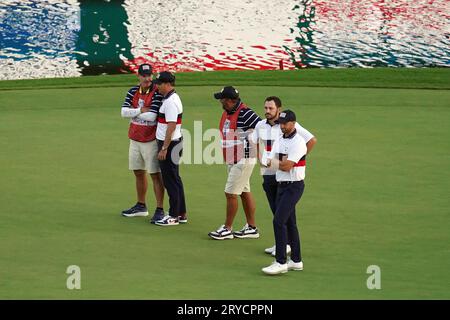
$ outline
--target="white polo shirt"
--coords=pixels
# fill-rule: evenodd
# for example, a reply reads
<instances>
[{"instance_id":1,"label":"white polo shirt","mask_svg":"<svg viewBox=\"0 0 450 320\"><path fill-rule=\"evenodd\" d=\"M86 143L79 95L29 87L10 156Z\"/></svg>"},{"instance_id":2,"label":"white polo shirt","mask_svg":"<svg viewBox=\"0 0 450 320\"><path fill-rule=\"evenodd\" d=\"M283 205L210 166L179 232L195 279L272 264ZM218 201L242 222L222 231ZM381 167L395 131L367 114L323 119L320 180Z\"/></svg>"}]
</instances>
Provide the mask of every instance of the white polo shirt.
<instances>
[{"instance_id":1,"label":"white polo shirt","mask_svg":"<svg viewBox=\"0 0 450 320\"><path fill-rule=\"evenodd\" d=\"M276 140L280 139L283 135L279 124L277 123L273 125L270 124L267 119L265 119L257 123L255 129L252 133L250 138L253 143L257 143L262 142L264 147L264 151L262 152L261 163L265 165L268 157ZM303 138L306 143L314 137L314 135L306 129L296 122L295 127L298 134ZM277 171L269 168L261 167L260 170L261 175L275 175Z\"/></svg>"},{"instance_id":2,"label":"white polo shirt","mask_svg":"<svg viewBox=\"0 0 450 320\"><path fill-rule=\"evenodd\" d=\"M305 176L306 160L306 155L307 149L305 140L296 131L290 135L286 137L283 136L274 143L272 150L268 158L271 159L275 158L281 161L284 156L287 156L287 160L291 161L295 163L294 167L292 167L290 171L286 172L279 169L276 172L276 179L278 182L287 181L299 181L304 180Z\"/></svg>"},{"instance_id":3,"label":"white polo shirt","mask_svg":"<svg viewBox=\"0 0 450 320\"><path fill-rule=\"evenodd\" d=\"M177 122L176 128L171 139L174 140L181 138L181 127L183 108L181 100L177 93L173 91L163 98L161 107L160 107L158 115L158 121L156 134L156 138L159 140L164 141L166 136L167 126L167 122Z\"/></svg>"}]
</instances>

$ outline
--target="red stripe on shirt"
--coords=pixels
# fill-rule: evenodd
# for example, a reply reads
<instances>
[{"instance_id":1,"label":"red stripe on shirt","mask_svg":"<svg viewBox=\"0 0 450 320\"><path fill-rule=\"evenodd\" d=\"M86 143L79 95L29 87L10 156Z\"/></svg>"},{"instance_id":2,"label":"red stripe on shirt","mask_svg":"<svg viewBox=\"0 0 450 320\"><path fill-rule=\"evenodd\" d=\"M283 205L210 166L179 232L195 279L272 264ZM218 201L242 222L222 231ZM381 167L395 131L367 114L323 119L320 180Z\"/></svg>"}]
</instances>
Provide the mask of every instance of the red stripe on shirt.
<instances>
[{"instance_id":1,"label":"red stripe on shirt","mask_svg":"<svg viewBox=\"0 0 450 320\"><path fill-rule=\"evenodd\" d=\"M298 161L295 165L294 163L294 167L302 167L306 166L306 160L302 160Z\"/></svg>"},{"instance_id":2,"label":"red stripe on shirt","mask_svg":"<svg viewBox=\"0 0 450 320\"><path fill-rule=\"evenodd\" d=\"M166 118L159 117L158 119L158 123L167 124L169 123L164 119ZM182 124L182 119L180 118L178 118L176 122L176 124ZM175 121L170 121L173 122Z\"/></svg>"}]
</instances>

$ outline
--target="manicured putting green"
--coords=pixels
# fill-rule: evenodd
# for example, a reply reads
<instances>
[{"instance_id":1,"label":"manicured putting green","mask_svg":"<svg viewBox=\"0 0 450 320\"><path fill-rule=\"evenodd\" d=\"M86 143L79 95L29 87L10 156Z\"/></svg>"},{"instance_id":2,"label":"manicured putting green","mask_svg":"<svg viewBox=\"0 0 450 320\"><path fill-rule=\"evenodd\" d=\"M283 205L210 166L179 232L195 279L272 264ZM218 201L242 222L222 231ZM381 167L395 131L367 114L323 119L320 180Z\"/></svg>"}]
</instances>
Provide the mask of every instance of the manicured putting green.
<instances>
[{"instance_id":1,"label":"manicured putting green","mask_svg":"<svg viewBox=\"0 0 450 320\"><path fill-rule=\"evenodd\" d=\"M80 87L84 79L64 79L67 88L45 89L50 80L30 80L22 87L19 82L0 82L0 299L410 299L449 299L450 235L449 233L450 99L449 70L375 70L373 88L360 88L351 76L339 77L340 70L307 70L322 87L303 87L300 70L291 87L273 85L278 78L286 83L286 74L282 72L253 73L248 86L241 79L242 73L204 73L180 76L178 91L184 104L183 127L193 132L194 121L202 121L203 130L218 126L221 108L211 95L223 85L236 84L244 101L262 116L264 98L269 95L280 96L285 106L296 111L300 122L317 136L318 144L308 159L306 190L297 208L305 270L274 277L265 276L260 270L273 260L262 251L274 243L270 211L261 186L260 170L254 169L251 188L257 201L257 223L261 233L260 240L211 241L206 234L223 223L225 212L224 186L226 175L225 165L182 165L181 172L186 191L189 224L166 228L151 225L146 218L122 218L119 211L135 203L134 178L127 169L128 155L127 121L120 118L120 107L128 87L134 84L134 77L124 76L118 86L110 87L101 76L96 88L69 88L71 81ZM68 265L78 265L81 269L81 290L67 290L66 285ZM378 265L381 269L381 290L369 290L366 285L369 265ZM359 79L370 81L370 70L350 70ZM245 222L241 206L234 227L240 229ZM401 82L404 89L389 88L391 76L396 88ZM154 208L154 198L148 193L148 205ZM434 72L439 74L432 83L429 75ZM192 86L196 77L203 86ZM214 85L207 86L209 76Z\"/></svg>"}]
</instances>

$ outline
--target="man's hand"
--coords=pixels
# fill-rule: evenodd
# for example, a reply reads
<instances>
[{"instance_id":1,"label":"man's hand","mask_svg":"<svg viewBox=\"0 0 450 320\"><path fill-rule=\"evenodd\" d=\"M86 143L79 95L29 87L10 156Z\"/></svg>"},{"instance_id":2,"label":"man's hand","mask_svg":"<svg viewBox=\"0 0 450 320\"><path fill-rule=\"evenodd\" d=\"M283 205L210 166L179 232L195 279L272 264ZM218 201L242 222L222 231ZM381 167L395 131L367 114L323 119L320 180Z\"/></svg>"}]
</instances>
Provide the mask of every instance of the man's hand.
<instances>
[{"instance_id":1,"label":"man's hand","mask_svg":"<svg viewBox=\"0 0 450 320\"><path fill-rule=\"evenodd\" d=\"M145 113L150 111L150 107L141 107L140 109L141 113Z\"/></svg>"},{"instance_id":2,"label":"man's hand","mask_svg":"<svg viewBox=\"0 0 450 320\"><path fill-rule=\"evenodd\" d=\"M280 161L276 158L271 158L273 159L268 159L268 165L267 167L273 170L278 170L280 165Z\"/></svg>"},{"instance_id":3,"label":"man's hand","mask_svg":"<svg viewBox=\"0 0 450 320\"><path fill-rule=\"evenodd\" d=\"M163 150L161 150L158 154L158 160L162 161L166 160L167 153L167 149Z\"/></svg>"}]
</instances>

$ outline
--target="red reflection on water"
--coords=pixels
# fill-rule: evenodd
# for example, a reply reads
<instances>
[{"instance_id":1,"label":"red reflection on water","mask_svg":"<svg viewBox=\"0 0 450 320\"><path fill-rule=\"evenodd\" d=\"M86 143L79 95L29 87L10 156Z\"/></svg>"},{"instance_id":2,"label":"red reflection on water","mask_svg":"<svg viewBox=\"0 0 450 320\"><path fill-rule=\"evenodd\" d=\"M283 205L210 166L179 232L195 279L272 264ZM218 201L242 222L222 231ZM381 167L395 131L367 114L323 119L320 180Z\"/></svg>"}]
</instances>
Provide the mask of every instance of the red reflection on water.
<instances>
[{"instance_id":1,"label":"red reflection on water","mask_svg":"<svg viewBox=\"0 0 450 320\"><path fill-rule=\"evenodd\" d=\"M194 71L219 70L278 70L282 65L284 70L295 69L295 65L290 61L289 54L280 45L270 45L266 46L258 45L253 45L249 47L263 51L265 56L259 54L257 55L244 52L242 46L237 47L238 50L227 50L227 52L220 52L215 56L205 50L199 50L204 53L199 56L194 56L190 50L183 51L168 47L164 47L164 54L155 55L155 52L162 50L155 50L148 53L143 57L138 57L132 60L125 62L125 66L136 73L139 65L143 63L151 63L156 73L165 70L169 70L181 72Z\"/></svg>"},{"instance_id":2,"label":"red reflection on water","mask_svg":"<svg viewBox=\"0 0 450 320\"><path fill-rule=\"evenodd\" d=\"M353 50L346 44L362 41L364 48L356 48L355 54L364 54L367 47L369 51L377 48L379 40L375 35L380 35L395 38L396 44L404 45L402 37L408 37L410 42L414 42L413 38L428 39L427 35L438 30L437 34L448 38L448 28L447 23L450 16L448 5L450 1L446 0L363 0L314 0L305 9L305 16L310 17L315 8L314 23L307 27L303 26L298 30L301 34L312 33L316 30L320 31L323 37L315 40L314 45L320 45L320 41L328 41L326 45L340 49L341 42L347 45L343 47L343 51ZM152 64L155 70L189 71L254 69L259 70L273 70L282 68L287 70L307 66L300 61L294 61L305 55L305 51L295 39L300 34L294 33L291 38L283 39L283 45L266 43L260 43L241 45L231 48L221 48L213 53L206 42L196 43L192 41L191 46L197 50L182 50L168 46L151 50L143 57L139 57L125 63L135 73L138 65L144 62ZM406 43L407 46L413 47L414 43ZM304 19L299 22L306 23Z\"/></svg>"},{"instance_id":3,"label":"red reflection on water","mask_svg":"<svg viewBox=\"0 0 450 320\"><path fill-rule=\"evenodd\" d=\"M411 0L371 0L367 1L353 0L317 0L313 2L316 10L316 19L319 21L328 21L332 20L339 21L344 21L349 18L353 21L370 22L371 20L384 21L395 21L395 26L401 26L405 21L409 24L413 23L420 27L436 28L438 26L445 27L445 20L450 18L450 13L448 9L449 1L421 0L409 1Z\"/></svg>"}]
</instances>

